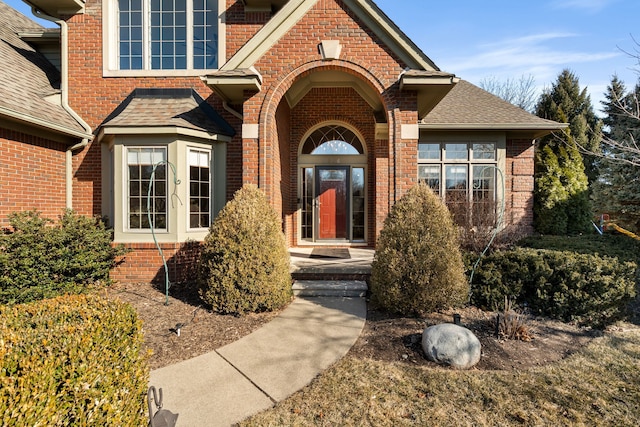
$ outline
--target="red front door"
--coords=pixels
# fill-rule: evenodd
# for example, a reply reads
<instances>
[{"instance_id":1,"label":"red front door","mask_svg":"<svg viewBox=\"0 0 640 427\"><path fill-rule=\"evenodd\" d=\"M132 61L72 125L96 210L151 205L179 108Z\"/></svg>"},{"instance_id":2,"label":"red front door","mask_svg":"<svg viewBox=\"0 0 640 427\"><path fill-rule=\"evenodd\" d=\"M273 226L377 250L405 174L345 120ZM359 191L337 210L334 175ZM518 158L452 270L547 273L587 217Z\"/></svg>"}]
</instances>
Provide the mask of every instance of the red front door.
<instances>
[{"instance_id":1,"label":"red front door","mask_svg":"<svg viewBox=\"0 0 640 427\"><path fill-rule=\"evenodd\" d=\"M348 168L337 168L317 168L317 186L318 202L319 206L318 213L318 239L347 239L347 208Z\"/></svg>"}]
</instances>

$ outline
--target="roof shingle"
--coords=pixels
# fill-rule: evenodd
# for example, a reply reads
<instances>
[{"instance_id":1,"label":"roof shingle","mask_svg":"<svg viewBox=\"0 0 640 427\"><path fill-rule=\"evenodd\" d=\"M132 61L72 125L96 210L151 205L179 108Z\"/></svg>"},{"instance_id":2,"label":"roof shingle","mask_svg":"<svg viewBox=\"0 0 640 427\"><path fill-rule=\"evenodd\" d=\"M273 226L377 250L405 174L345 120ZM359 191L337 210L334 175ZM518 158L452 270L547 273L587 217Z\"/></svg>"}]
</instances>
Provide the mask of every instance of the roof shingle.
<instances>
[{"instance_id":1,"label":"roof shingle","mask_svg":"<svg viewBox=\"0 0 640 427\"><path fill-rule=\"evenodd\" d=\"M63 132L67 131L74 135L86 133L84 129L61 105L48 102L45 97L60 93L60 73L46 58L27 43L20 39L17 32L28 30L42 30L41 26L4 3L0 0L0 65L0 115L4 109L6 114L17 115L28 121L43 123L52 126Z\"/></svg>"},{"instance_id":2,"label":"roof shingle","mask_svg":"<svg viewBox=\"0 0 640 427\"><path fill-rule=\"evenodd\" d=\"M102 127L164 127L171 126L222 135L231 136L235 133L233 129L217 112L192 89L175 89L149 88L147 89L135 89L105 121Z\"/></svg>"},{"instance_id":3,"label":"roof shingle","mask_svg":"<svg viewBox=\"0 0 640 427\"><path fill-rule=\"evenodd\" d=\"M494 129L499 128L504 130L517 129L545 129L552 130L564 128L563 124L553 121L540 118L462 79L428 115L423 119L422 123L434 128L439 126L444 127L474 128L479 129L483 127Z\"/></svg>"}]
</instances>

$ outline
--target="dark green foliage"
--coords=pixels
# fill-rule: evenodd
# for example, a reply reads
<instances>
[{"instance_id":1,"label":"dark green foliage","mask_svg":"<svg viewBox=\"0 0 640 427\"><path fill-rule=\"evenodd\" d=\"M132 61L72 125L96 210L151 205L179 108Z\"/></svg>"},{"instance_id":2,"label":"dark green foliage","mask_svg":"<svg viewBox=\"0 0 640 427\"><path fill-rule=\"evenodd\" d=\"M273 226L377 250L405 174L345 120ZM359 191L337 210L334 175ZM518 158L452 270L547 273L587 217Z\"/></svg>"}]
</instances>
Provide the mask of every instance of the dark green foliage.
<instances>
[{"instance_id":1,"label":"dark green foliage","mask_svg":"<svg viewBox=\"0 0 640 427\"><path fill-rule=\"evenodd\" d=\"M590 99L585 89L581 91L578 80L570 71L564 69L550 91L543 93L537 107L537 115L543 118L570 124L568 129L543 138L539 141L535 159L535 181L534 217L536 230L544 234L557 234L561 235L581 233L590 230L591 210L589 199L588 184L596 179L597 173L594 156L580 155L582 149L598 152L601 139L601 124L594 114Z\"/></svg>"},{"instance_id":2,"label":"dark green foliage","mask_svg":"<svg viewBox=\"0 0 640 427\"><path fill-rule=\"evenodd\" d=\"M640 140L640 116L637 101L640 95L640 85L636 85L632 92L627 93L623 82L614 77L608 89L603 107L605 115L604 122L608 127L605 135L608 141L615 144L604 144L604 150L605 158L599 162L600 177L594 186L592 197L597 214L609 214L612 220L620 226L636 233L640 233L640 166L629 163L629 161L639 161L635 144Z\"/></svg>"},{"instance_id":3,"label":"dark green foliage","mask_svg":"<svg viewBox=\"0 0 640 427\"><path fill-rule=\"evenodd\" d=\"M601 235L593 234L594 235L572 236L530 236L525 238L518 242L519 246L538 249L546 249L560 251L569 251L584 254L613 257L625 261L636 262L640 266L640 242L626 236L610 234Z\"/></svg>"},{"instance_id":4,"label":"dark green foliage","mask_svg":"<svg viewBox=\"0 0 640 427\"><path fill-rule=\"evenodd\" d=\"M203 245L198 274L198 280L201 298L217 312L227 314L240 314L251 312L271 311L282 307L290 302L292 293L289 256L279 218L268 202L263 192L254 185L245 185L223 209L213 223Z\"/></svg>"},{"instance_id":5,"label":"dark green foliage","mask_svg":"<svg viewBox=\"0 0 640 427\"><path fill-rule=\"evenodd\" d=\"M143 350L142 328L134 309L129 305L100 298L95 295L73 295L20 305L0 306L0 412L1 425L28 426L142 426L146 424L145 398L149 374L147 352Z\"/></svg>"},{"instance_id":6,"label":"dark green foliage","mask_svg":"<svg viewBox=\"0 0 640 427\"><path fill-rule=\"evenodd\" d=\"M460 252L457 229L448 210L441 200L425 184L419 184L413 188L395 204L387 218L381 231L372 265L371 284L372 298L381 306L391 311L411 315L418 315L439 309L463 304L467 301L469 289Z\"/></svg>"},{"instance_id":7,"label":"dark green foliage","mask_svg":"<svg viewBox=\"0 0 640 427\"><path fill-rule=\"evenodd\" d=\"M603 325L622 318L625 314L626 306L635 295L637 264L611 257L578 253L574 252L523 248L517 248L507 251L497 251L484 258L475 272L472 287L472 304L489 309L499 308L504 302L505 296L514 299L518 305L529 307L533 313L547 316L565 321L573 321L593 325Z\"/></svg>"},{"instance_id":8,"label":"dark green foliage","mask_svg":"<svg viewBox=\"0 0 640 427\"><path fill-rule=\"evenodd\" d=\"M102 222L93 218L77 215L71 211L66 211L57 223L43 217L36 211L17 212L10 216L11 231L0 234L0 303L21 303L55 296L65 293L79 293L98 283L109 283L109 271L114 265L116 257L124 253L123 248L111 246L112 232L106 229Z\"/></svg>"}]
</instances>

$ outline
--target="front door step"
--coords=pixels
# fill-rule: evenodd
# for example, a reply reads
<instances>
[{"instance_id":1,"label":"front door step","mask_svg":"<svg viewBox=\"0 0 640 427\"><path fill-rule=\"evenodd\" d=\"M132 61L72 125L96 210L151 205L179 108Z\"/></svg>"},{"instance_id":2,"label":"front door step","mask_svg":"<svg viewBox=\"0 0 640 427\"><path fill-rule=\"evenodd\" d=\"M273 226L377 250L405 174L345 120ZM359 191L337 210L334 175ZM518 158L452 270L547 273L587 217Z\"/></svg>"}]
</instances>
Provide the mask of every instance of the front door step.
<instances>
[{"instance_id":1,"label":"front door step","mask_svg":"<svg viewBox=\"0 0 640 427\"><path fill-rule=\"evenodd\" d=\"M357 280L342 280L338 281L320 280L295 280L293 284L293 292L295 296L317 297L324 296L347 297L365 297L368 289L366 282Z\"/></svg>"}]
</instances>

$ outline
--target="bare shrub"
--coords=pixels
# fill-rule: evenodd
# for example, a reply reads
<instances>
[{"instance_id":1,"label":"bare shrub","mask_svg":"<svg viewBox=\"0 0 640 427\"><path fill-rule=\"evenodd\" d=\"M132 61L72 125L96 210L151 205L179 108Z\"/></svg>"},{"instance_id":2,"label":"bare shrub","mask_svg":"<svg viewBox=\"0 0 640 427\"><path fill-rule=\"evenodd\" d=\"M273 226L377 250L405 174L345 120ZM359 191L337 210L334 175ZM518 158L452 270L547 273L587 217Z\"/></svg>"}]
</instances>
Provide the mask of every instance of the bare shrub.
<instances>
[{"instance_id":1,"label":"bare shrub","mask_svg":"<svg viewBox=\"0 0 640 427\"><path fill-rule=\"evenodd\" d=\"M532 340L532 335L527 324L525 316L517 312L513 307L513 301L505 296L504 308L502 312L498 312L496 316L496 336L499 338L515 340L528 341Z\"/></svg>"}]
</instances>

